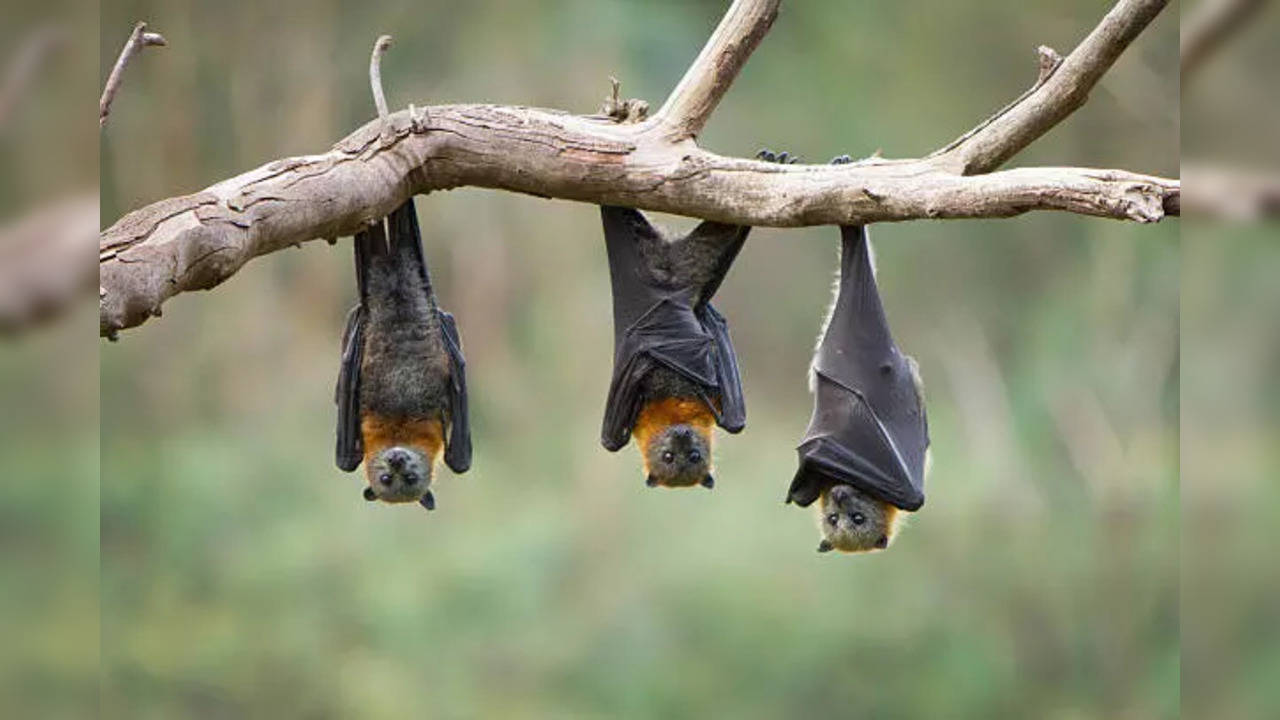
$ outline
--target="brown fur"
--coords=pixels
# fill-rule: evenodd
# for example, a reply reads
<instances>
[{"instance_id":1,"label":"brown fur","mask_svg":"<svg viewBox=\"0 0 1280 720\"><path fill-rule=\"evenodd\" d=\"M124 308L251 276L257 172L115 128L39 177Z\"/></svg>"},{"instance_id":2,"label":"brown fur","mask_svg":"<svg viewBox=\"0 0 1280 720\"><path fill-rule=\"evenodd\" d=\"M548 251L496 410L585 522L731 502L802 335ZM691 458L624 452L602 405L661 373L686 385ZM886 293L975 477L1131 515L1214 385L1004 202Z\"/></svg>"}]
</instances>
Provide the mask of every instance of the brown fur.
<instances>
[{"instance_id":1,"label":"brown fur","mask_svg":"<svg viewBox=\"0 0 1280 720\"><path fill-rule=\"evenodd\" d=\"M384 450L399 445L418 448L426 453L433 463L438 460L444 445L443 423L437 419L392 419L367 412L362 418L361 429L364 442L365 463L367 467L370 460Z\"/></svg>"},{"instance_id":2,"label":"brown fur","mask_svg":"<svg viewBox=\"0 0 1280 720\"><path fill-rule=\"evenodd\" d=\"M702 436L708 447L712 446L712 429L715 424L715 416L701 399L685 397L668 397L650 403L644 406L638 416L632 434L641 450L644 474L650 474L647 451L651 441L660 436L667 427L677 424L687 424Z\"/></svg>"}]
</instances>

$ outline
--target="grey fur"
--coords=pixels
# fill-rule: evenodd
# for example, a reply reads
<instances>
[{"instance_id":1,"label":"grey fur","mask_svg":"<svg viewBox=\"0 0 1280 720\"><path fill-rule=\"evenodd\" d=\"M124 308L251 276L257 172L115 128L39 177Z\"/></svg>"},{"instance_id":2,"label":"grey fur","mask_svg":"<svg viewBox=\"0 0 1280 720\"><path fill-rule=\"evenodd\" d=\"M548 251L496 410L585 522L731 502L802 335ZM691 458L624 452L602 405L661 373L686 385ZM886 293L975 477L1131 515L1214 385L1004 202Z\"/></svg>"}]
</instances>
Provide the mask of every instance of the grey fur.
<instances>
[{"instance_id":1,"label":"grey fur","mask_svg":"<svg viewBox=\"0 0 1280 720\"><path fill-rule=\"evenodd\" d=\"M421 418L436 416L447 421L450 375L449 357L443 340L433 295L422 277L412 248L403 245L393 252L369 258L368 288L370 309L366 329L366 344L362 364L361 405L362 413L372 412L385 417Z\"/></svg>"}]
</instances>

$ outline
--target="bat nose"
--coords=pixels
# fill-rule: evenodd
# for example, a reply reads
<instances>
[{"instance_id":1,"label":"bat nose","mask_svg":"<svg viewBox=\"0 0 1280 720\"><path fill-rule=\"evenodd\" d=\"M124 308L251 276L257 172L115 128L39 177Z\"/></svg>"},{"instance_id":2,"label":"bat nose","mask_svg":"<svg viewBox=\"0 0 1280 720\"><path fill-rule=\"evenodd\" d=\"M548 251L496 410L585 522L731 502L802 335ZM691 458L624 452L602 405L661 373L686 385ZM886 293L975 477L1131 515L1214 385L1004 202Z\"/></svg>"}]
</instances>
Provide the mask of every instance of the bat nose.
<instances>
[{"instance_id":1,"label":"bat nose","mask_svg":"<svg viewBox=\"0 0 1280 720\"><path fill-rule=\"evenodd\" d=\"M387 461L390 466L395 469L401 469L407 461L407 453L399 450L395 450L388 453L387 457Z\"/></svg>"}]
</instances>

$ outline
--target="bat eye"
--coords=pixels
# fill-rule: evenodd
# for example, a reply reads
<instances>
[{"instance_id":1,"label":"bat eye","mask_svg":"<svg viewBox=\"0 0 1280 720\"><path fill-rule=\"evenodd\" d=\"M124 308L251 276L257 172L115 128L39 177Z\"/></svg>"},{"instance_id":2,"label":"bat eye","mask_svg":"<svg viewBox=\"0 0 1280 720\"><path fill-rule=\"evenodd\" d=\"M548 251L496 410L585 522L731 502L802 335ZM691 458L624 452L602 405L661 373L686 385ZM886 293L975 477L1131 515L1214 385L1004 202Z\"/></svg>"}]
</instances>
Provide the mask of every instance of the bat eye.
<instances>
[{"instance_id":1,"label":"bat eye","mask_svg":"<svg viewBox=\"0 0 1280 720\"><path fill-rule=\"evenodd\" d=\"M832 513L826 517L827 522L833 526L838 524L838 514Z\"/></svg>"},{"instance_id":2,"label":"bat eye","mask_svg":"<svg viewBox=\"0 0 1280 720\"><path fill-rule=\"evenodd\" d=\"M390 474L384 473L379 476L379 482L384 485L388 486L392 483L392 479Z\"/></svg>"},{"instance_id":3,"label":"bat eye","mask_svg":"<svg viewBox=\"0 0 1280 720\"><path fill-rule=\"evenodd\" d=\"M862 513L856 512L851 516L852 522L856 525L860 525L864 524L866 520L865 516Z\"/></svg>"},{"instance_id":4,"label":"bat eye","mask_svg":"<svg viewBox=\"0 0 1280 720\"><path fill-rule=\"evenodd\" d=\"M670 451L664 451L661 456L663 461L666 463L670 463L674 461L674 453Z\"/></svg>"},{"instance_id":5,"label":"bat eye","mask_svg":"<svg viewBox=\"0 0 1280 720\"><path fill-rule=\"evenodd\" d=\"M700 451L694 450L688 454L688 458L691 463L699 463L702 457Z\"/></svg>"},{"instance_id":6,"label":"bat eye","mask_svg":"<svg viewBox=\"0 0 1280 720\"><path fill-rule=\"evenodd\" d=\"M414 473L410 472L405 477L405 482L410 485L416 484L418 480L418 476Z\"/></svg>"}]
</instances>

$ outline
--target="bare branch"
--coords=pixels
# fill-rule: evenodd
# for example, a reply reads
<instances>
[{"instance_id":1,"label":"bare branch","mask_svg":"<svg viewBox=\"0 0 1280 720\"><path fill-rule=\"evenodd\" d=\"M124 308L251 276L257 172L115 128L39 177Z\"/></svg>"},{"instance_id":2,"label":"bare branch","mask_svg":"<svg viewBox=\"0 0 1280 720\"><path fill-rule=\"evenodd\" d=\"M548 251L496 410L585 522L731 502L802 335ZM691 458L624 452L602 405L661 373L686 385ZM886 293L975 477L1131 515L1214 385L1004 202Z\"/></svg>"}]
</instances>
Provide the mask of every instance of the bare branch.
<instances>
[{"instance_id":1,"label":"bare branch","mask_svg":"<svg viewBox=\"0 0 1280 720\"><path fill-rule=\"evenodd\" d=\"M1280 173L1264 171L1248 171L1237 168L1185 163L1183 172L1187 183L1186 202L1189 216L1197 218L1243 222L1280 218Z\"/></svg>"},{"instance_id":2,"label":"bare branch","mask_svg":"<svg viewBox=\"0 0 1280 720\"><path fill-rule=\"evenodd\" d=\"M1243 26L1244 22L1265 4L1266 0L1202 0L1194 6L1182 25L1180 36L1180 80L1183 87L1208 56L1217 50L1230 35Z\"/></svg>"},{"instance_id":3,"label":"bare branch","mask_svg":"<svg viewBox=\"0 0 1280 720\"><path fill-rule=\"evenodd\" d=\"M748 59L775 21L781 0L735 0L702 50L667 100L649 122L658 126L666 139L673 143L696 137Z\"/></svg>"},{"instance_id":4,"label":"bare branch","mask_svg":"<svg viewBox=\"0 0 1280 720\"><path fill-rule=\"evenodd\" d=\"M997 168L1051 129L1085 103L1091 90L1126 48L1166 6L1168 0L1119 0L1096 28L1046 77L1042 74L1030 91L999 113L933 157L939 167L966 175L988 172Z\"/></svg>"},{"instance_id":5,"label":"bare branch","mask_svg":"<svg viewBox=\"0 0 1280 720\"><path fill-rule=\"evenodd\" d=\"M623 205L737 224L786 227L899 221L927 218L1003 218L1035 210L1056 210L1149 223L1180 212L1180 182L1123 171L1082 168L1027 168L977 175L975 169L998 164L1071 112L1114 58L1165 3L1123 0L1061 66L1045 51L1046 74L1025 99L940 154L919 160L869 159L845 165L782 165L719 156L700 149L692 140L776 15L778 1L738 0L664 107L650 120L621 122L609 113L585 118L551 110L489 105L436 106L425 119L413 107L367 123L323 154L278 160L190 195L165 199L127 215L100 234L100 331L104 336L144 322L173 294L217 286L254 257L314 239L343 237L386 215L412 195L463 186L484 187L597 204Z\"/></svg>"},{"instance_id":6,"label":"bare branch","mask_svg":"<svg viewBox=\"0 0 1280 720\"><path fill-rule=\"evenodd\" d=\"M90 256L86 252L99 228L98 194L95 190L66 197L30 211L0 228L0 337L13 334L54 318L75 303L88 300L90 289L97 278Z\"/></svg>"},{"instance_id":7,"label":"bare branch","mask_svg":"<svg viewBox=\"0 0 1280 720\"><path fill-rule=\"evenodd\" d=\"M376 110L380 119L385 121L389 113L385 97L381 78L380 67L381 58L385 52L392 45L392 37L388 35L382 35L375 42L371 55L369 71L370 83Z\"/></svg>"},{"instance_id":8,"label":"bare branch","mask_svg":"<svg viewBox=\"0 0 1280 720\"><path fill-rule=\"evenodd\" d=\"M110 111L110 107L120 86L124 71L133 56L145 47L158 46L166 46L167 42L163 36L157 33L147 31L147 23L138 21L126 42L106 82L100 101L100 127L104 126Z\"/></svg>"}]
</instances>

